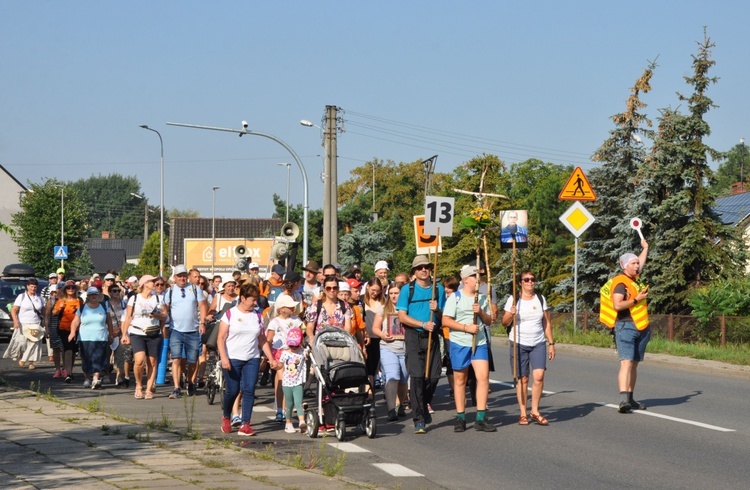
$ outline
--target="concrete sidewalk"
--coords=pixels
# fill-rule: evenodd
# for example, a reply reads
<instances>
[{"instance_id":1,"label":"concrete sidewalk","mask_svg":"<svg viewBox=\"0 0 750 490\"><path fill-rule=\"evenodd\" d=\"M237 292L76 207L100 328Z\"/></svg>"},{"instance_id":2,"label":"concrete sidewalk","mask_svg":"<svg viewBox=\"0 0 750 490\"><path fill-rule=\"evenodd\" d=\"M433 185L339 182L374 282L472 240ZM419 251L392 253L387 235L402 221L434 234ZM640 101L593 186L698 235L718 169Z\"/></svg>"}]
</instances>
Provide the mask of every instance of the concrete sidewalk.
<instances>
[{"instance_id":1,"label":"concrete sidewalk","mask_svg":"<svg viewBox=\"0 0 750 490\"><path fill-rule=\"evenodd\" d=\"M243 448L236 438L194 440L173 432L163 431L96 411L96 405L81 407L43 394L7 387L0 387L0 489L24 489L74 487L78 490L89 488L220 488L287 489L298 488L315 489L374 488L338 477L329 477L317 472L304 470L272 461L271 452L265 453Z\"/></svg>"}]
</instances>

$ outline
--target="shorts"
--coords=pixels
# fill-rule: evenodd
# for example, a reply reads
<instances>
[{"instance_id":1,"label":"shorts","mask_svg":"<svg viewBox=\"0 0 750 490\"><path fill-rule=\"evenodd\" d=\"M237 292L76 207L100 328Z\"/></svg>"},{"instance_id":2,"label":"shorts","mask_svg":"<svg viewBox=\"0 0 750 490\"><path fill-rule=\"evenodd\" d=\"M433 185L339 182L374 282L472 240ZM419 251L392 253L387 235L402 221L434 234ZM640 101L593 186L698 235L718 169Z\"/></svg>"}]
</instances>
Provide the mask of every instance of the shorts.
<instances>
[{"instance_id":1,"label":"shorts","mask_svg":"<svg viewBox=\"0 0 750 490\"><path fill-rule=\"evenodd\" d=\"M542 341L534 346L530 346L519 344L519 364L517 367L517 377L529 377L530 373L530 365L533 370L541 369L546 370L547 353L546 346L546 341ZM515 354L515 343L510 341L510 366L512 371L513 369Z\"/></svg>"},{"instance_id":2,"label":"shorts","mask_svg":"<svg viewBox=\"0 0 750 490\"><path fill-rule=\"evenodd\" d=\"M80 341L82 371L86 374L103 373L108 365L108 342L104 341Z\"/></svg>"},{"instance_id":3,"label":"shorts","mask_svg":"<svg viewBox=\"0 0 750 490\"><path fill-rule=\"evenodd\" d=\"M185 358L188 364L196 364L201 346L201 336L198 331L188 332L181 332L173 329L170 334L169 343L171 355L173 359L181 358Z\"/></svg>"},{"instance_id":4,"label":"shorts","mask_svg":"<svg viewBox=\"0 0 750 490\"><path fill-rule=\"evenodd\" d=\"M114 352L114 364L120 369L124 369L124 362L133 363L133 350L131 344L127 345L121 343L120 341L117 347ZM132 338L137 336L134 335L130 337L132 343Z\"/></svg>"},{"instance_id":5,"label":"shorts","mask_svg":"<svg viewBox=\"0 0 750 490\"><path fill-rule=\"evenodd\" d=\"M397 381L404 384L408 382L409 376L406 367L405 354L398 354L384 347L380 347L380 362L384 376L386 381Z\"/></svg>"},{"instance_id":6,"label":"shorts","mask_svg":"<svg viewBox=\"0 0 750 490\"><path fill-rule=\"evenodd\" d=\"M450 356L452 367L454 371L460 371L466 369L470 366L472 361L489 361L488 346L484 344L476 346L477 347L473 355L471 346L466 347L451 343L450 348Z\"/></svg>"},{"instance_id":7,"label":"shorts","mask_svg":"<svg viewBox=\"0 0 750 490\"><path fill-rule=\"evenodd\" d=\"M617 320L615 326L615 335L617 348L620 360L626 360L640 362L644 360L646 347L650 339L651 333L650 326L639 332L632 321L621 321Z\"/></svg>"},{"instance_id":8,"label":"shorts","mask_svg":"<svg viewBox=\"0 0 750 490\"><path fill-rule=\"evenodd\" d=\"M72 341L68 340L69 336L71 332L63 330L57 330L62 344L62 351L67 352L71 351L74 353L78 353L78 343L76 337Z\"/></svg>"},{"instance_id":9,"label":"shorts","mask_svg":"<svg viewBox=\"0 0 750 490\"><path fill-rule=\"evenodd\" d=\"M158 358L163 337L161 335L153 338L143 335L131 334L129 337L133 355L144 351L147 357Z\"/></svg>"}]
</instances>

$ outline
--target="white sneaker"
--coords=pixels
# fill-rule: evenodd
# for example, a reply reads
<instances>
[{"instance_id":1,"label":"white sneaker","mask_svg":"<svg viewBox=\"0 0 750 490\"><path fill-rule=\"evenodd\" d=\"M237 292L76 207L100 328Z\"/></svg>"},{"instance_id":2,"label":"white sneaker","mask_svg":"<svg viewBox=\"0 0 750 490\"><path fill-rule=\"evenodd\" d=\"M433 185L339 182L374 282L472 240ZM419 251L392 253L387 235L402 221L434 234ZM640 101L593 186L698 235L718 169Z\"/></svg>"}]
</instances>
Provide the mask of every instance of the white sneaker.
<instances>
[{"instance_id":1,"label":"white sneaker","mask_svg":"<svg viewBox=\"0 0 750 490\"><path fill-rule=\"evenodd\" d=\"M296 430L292 424L286 424L285 431L287 433L295 433L296 431Z\"/></svg>"}]
</instances>

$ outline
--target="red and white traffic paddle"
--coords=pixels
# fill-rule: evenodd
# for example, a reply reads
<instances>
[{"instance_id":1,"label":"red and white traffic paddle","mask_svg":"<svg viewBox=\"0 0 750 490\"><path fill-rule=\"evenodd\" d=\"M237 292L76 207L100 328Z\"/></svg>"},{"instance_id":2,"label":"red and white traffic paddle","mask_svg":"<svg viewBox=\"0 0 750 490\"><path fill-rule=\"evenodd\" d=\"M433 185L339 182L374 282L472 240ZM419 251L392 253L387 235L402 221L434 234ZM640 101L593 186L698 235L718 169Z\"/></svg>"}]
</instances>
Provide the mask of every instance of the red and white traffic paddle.
<instances>
[{"instance_id":1,"label":"red and white traffic paddle","mask_svg":"<svg viewBox=\"0 0 750 490\"><path fill-rule=\"evenodd\" d=\"M639 217L635 217L630 220L630 227L637 231L641 239L641 240L645 240L641 230L642 222Z\"/></svg>"}]
</instances>

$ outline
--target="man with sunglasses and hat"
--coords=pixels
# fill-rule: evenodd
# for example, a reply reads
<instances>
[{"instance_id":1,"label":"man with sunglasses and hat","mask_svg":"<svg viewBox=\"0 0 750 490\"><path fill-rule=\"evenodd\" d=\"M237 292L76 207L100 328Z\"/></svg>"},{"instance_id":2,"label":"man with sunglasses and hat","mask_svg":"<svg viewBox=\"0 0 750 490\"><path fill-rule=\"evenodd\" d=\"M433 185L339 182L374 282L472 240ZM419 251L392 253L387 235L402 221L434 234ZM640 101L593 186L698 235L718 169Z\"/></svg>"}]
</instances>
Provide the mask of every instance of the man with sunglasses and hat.
<instances>
[{"instance_id":1,"label":"man with sunglasses and hat","mask_svg":"<svg viewBox=\"0 0 750 490\"><path fill-rule=\"evenodd\" d=\"M440 336L437 328L440 323L445 302L445 293L442 285L435 285L435 294L433 298L433 279L430 274L434 268L425 255L417 255L412 262L411 273L415 280L402 287L396 307L399 320L405 331L405 357L407 370L410 377L410 397L416 434L426 434L426 426L433 422L427 406L432 400L441 373L440 350ZM429 373L425 375L429 349Z\"/></svg>"}]
</instances>

